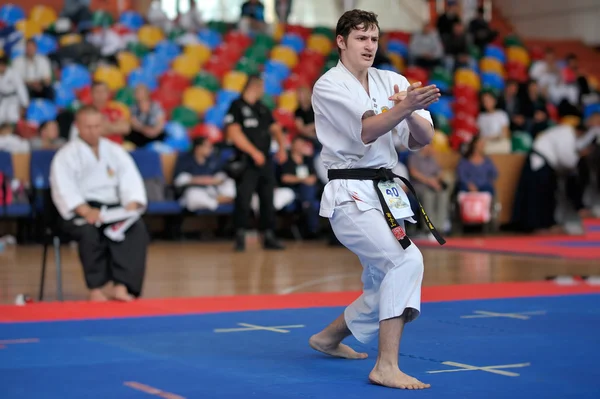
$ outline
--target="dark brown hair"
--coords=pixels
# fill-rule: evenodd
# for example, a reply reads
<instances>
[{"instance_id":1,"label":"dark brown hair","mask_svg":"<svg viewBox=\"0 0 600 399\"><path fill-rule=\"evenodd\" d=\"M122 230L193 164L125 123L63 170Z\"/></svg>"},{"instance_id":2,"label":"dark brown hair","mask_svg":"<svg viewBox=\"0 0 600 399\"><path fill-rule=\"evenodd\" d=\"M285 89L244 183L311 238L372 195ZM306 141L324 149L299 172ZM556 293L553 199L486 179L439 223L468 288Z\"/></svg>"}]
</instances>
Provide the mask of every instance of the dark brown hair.
<instances>
[{"instance_id":1,"label":"dark brown hair","mask_svg":"<svg viewBox=\"0 0 600 399\"><path fill-rule=\"evenodd\" d=\"M340 34L346 43L351 31L361 28L365 32L374 27L380 30L376 13L355 9L345 12L338 21L336 28L336 39ZM341 54L341 50L338 46L338 53Z\"/></svg>"}]
</instances>

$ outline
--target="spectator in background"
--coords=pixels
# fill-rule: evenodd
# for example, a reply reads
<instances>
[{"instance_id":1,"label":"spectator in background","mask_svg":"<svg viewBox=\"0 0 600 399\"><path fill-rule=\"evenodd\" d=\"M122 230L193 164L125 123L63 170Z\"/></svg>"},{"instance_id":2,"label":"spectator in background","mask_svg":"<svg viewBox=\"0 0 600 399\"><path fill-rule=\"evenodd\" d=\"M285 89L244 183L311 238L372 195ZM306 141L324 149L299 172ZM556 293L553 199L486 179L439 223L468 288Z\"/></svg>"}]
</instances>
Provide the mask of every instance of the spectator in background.
<instances>
[{"instance_id":1,"label":"spectator in background","mask_svg":"<svg viewBox=\"0 0 600 399\"><path fill-rule=\"evenodd\" d=\"M292 0L276 0L275 3L275 8L276 12L279 22L284 23L282 24L287 24L288 19L292 10L292 6L293 2Z\"/></svg>"},{"instance_id":2,"label":"spectator in background","mask_svg":"<svg viewBox=\"0 0 600 399\"><path fill-rule=\"evenodd\" d=\"M437 24L437 30L443 41L444 41L452 35L454 31L454 26L458 23L462 25L460 14L459 6L457 0L448 0L445 12L438 17Z\"/></svg>"},{"instance_id":3,"label":"spectator in background","mask_svg":"<svg viewBox=\"0 0 600 399\"><path fill-rule=\"evenodd\" d=\"M16 124L25 114L25 110L29 104L29 96L26 86L18 73L14 69L8 66L8 57L5 55L0 56L0 124Z\"/></svg>"},{"instance_id":4,"label":"spectator in background","mask_svg":"<svg viewBox=\"0 0 600 399\"><path fill-rule=\"evenodd\" d=\"M59 131L59 126L57 122L53 120L43 123L39 128L39 132L38 136L31 138L30 140L31 150L57 149L66 143L66 140L60 136Z\"/></svg>"},{"instance_id":5,"label":"spectator in background","mask_svg":"<svg viewBox=\"0 0 600 399\"><path fill-rule=\"evenodd\" d=\"M478 134L472 139L467 148L457 167L457 180L459 192L488 192L493 196L495 193L494 184L498 176L498 171L491 159L485 155L485 142Z\"/></svg>"},{"instance_id":6,"label":"spectator in background","mask_svg":"<svg viewBox=\"0 0 600 399\"><path fill-rule=\"evenodd\" d=\"M494 41L498 34L499 33L491 29L488 23L485 18L485 12L483 7L478 7L476 17L470 21L469 26L469 32L473 38L473 42L480 50L483 53L484 48L490 43Z\"/></svg>"},{"instance_id":7,"label":"spectator in background","mask_svg":"<svg viewBox=\"0 0 600 399\"><path fill-rule=\"evenodd\" d=\"M241 11L241 19L239 24L239 28L244 34L257 33L263 33L267 32L267 25L265 21L265 8L261 1L257 0L249 0L242 4Z\"/></svg>"},{"instance_id":8,"label":"spectator in background","mask_svg":"<svg viewBox=\"0 0 600 399\"><path fill-rule=\"evenodd\" d=\"M412 35L410 43L410 55L415 65L429 70L442 63L444 52L444 48L439 35L434 26L430 24L426 24L423 28L422 32L419 32Z\"/></svg>"},{"instance_id":9,"label":"spectator in background","mask_svg":"<svg viewBox=\"0 0 600 399\"><path fill-rule=\"evenodd\" d=\"M509 127L510 124L508 114L503 110L498 108L496 98L491 92L485 92L481 95L482 111L478 116L477 122L480 135L484 142L485 154L500 153L510 153L512 149L511 137Z\"/></svg>"},{"instance_id":10,"label":"spectator in background","mask_svg":"<svg viewBox=\"0 0 600 399\"><path fill-rule=\"evenodd\" d=\"M5 124L0 124L0 151L3 151L11 153L28 153L30 150L30 146L27 140L14 133L14 129L12 125L7 123L3 123Z\"/></svg>"},{"instance_id":11,"label":"spectator in background","mask_svg":"<svg viewBox=\"0 0 600 399\"><path fill-rule=\"evenodd\" d=\"M161 105L157 102L152 100L150 96L150 92L147 86L140 84L135 89L135 103L131 108L131 131L125 139L138 147L143 147L154 141L163 141L166 136L164 130L166 121L166 117Z\"/></svg>"},{"instance_id":12,"label":"spectator in background","mask_svg":"<svg viewBox=\"0 0 600 399\"><path fill-rule=\"evenodd\" d=\"M91 0L64 0L64 5L59 17L67 17L80 32L85 32L92 28L92 21L93 17L92 12L90 9Z\"/></svg>"},{"instance_id":13,"label":"spectator in background","mask_svg":"<svg viewBox=\"0 0 600 399\"><path fill-rule=\"evenodd\" d=\"M104 136L115 143L122 144L124 140L124 136L128 135L130 131L130 122L125 118L120 109L112 106L109 101L110 97L110 91L107 85L102 82L94 82L91 89L92 101L92 105L104 116L104 122L102 125ZM78 136L77 124L73 124L70 133L70 140Z\"/></svg>"},{"instance_id":14,"label":"spectator in background","mask_svg":"<svg viewBox=\"0 0 600 399\"><path fill-rule=\"evenodd\" d=\"M520 112L523 116L525 120L525 130L529 132L534 137L541 131L546 129L548 125L547 102L543 95L539 89L539 85L534 81L530 81L527 86L527 92L521 102L520 108Z\"/></svg>"},{"instance_id":15,"label":"spectator in background","mask_svg":"<svg viewBox=\"0 0 600 399\"><path fill-rule=\"evenodd\" d=\"M202 209L216 210L220 204L233 202L236 195L235 181L227 176L223 169L223 164L213 151L213 144L205 138L201 137L195 139L190 152L179 155L176 163L174 175L174 186L182 191L180 197L180 202L183 207L192 212Z\"/></svg>"},{"instance_id":16,"label":"spectator in background","mask_svg":"<svg viewBox=\"0 0 600 399\"><path fill-rule=\"evenodd\" d=\"M281 165L287 161L287 155L282 128L274 119L271 110L261 102L264 92L264 82L260 75L250 75L240 97L231 104L224 121L226 135L228 139L235 147L237 151L237 159L243 166L236 180L236 195L234 213L233 217L236 230L235 251L245 251L246 230L250 213L252 199L256 191L260 198L260 224L259 228L263 233L263 248L268 249L284 249L283 245L277 240L274 233L275 217L274 195L276 183L273 161L270 152L272 138L276 139L279 147L276 158Z\"/></svg>"},{"instance_id":17,"label":"spectator in background","mask_svg":"<svg viewBox=\"0 0 600 399\"><path fill-rule=\"evenodd\" d=\"M446 37L443 41L446 57L446 67L451 70L455 70L464 65L468 65L469 43L469 39L465 31L463 24L457 21L453 26L452 33Z\"/></svg>"},{"instance_id":18,"label":"spectator in background","mask_svg":"<svg viewBox=\"0 0 600 399\"><path fill-rule=\"evenodd\" d=\"M529 71L529 75L533 81L537 81L542 91L546 91L550 85L554 85L559 80L560 72L558 64L553 49L547 48L545 51L544 59L538 60L533 62Z\"/></svg>"},{"instance_id":19,"label":"spectator in background","mask_svg":"<svg viewBox=\"0 0 600 399\"><path fill-rule=\"evenodd\" d=\"M408 159L408 166L413 186L424 208L428 210L428 214L433 224L441 228L446 224L449 214L449 207L450 191L448 185L443 179L442 170L434 155L434 151L433 146L429 145L422 148L421 151L411 153ZM424 229L429 232L428 228Z\"/></svg>"},{"instance_id":20,"label":"spectator in background","mask_svg":"<svg viewBox=\"0 0 600 399\"><path fill-rule=\"evenodd\" d=\"M306 157L306 146L308 143L300 136L296 136L292 141L290 155L286 163L284 163L281 169L281 182L283 187L288 187L294 190L297 201L301 204L307 228L308 237L316 237L318 232L319 212L319 208L316 202L317 196L317 178L315 169L311 157Z\"/></svg>"},{"instance_id":21,"label":"spectator in background","mask_svg":"<svg viewBox=\"0 0 600 399\"><path fill-rule=\"evenodd\" d=\"M48 57L37 53L37 45L34 39L29 39L26 43L25 54L14 59L12 63L12 68L21 76L27 87L30 98L43 98L53 100L54 96L53 90L51 86L52 80L52 74L50 62Z\"/></svg>"},{"instance_id":22,"label":"spectator in background","mask_svg":"<svg viewBox=\"0 0 600 399\"><path fill-rule=\"evenodd\" d=\"M582 146L578 145L578 141L586 131L586 127L582 124L574 128L569 125L557 125L540 134L534 141L532 149L524 164L514 200L513 213L511 222L516 229L531 232L550 233L563 231L557 224L554 216L557 205L558 178L562 175L566 177L574 171L581 157L588 155L591 150L589 143ZM577 202L573 195L578 193L566 192L572 202Z\"/></svg>"},{"instance_id":23,"label":"spectator in background","mask_svg":"<svg viewBox=\"0 0 600 399\"><path fill-rule=\"evenodd\" d=\"M187 32L195 34L205 27L205 25L202 16L202 12L198 8L195 0L190 0L190 8L187 12L180 15L178 20L179 26Z\"/></svg>"},{"instance_id":24,"label":"spectator in background","mask_svg":"<svg viewBox=\"0 0 600 399\"><path fill-rule=\"evenodd\" d=\"M102 290L111 281L114 285L113 299L128 302L141 295L146 266L146 259L149 236L141 216L147 205L147 196L143 180L131 156L121 147L102 137L104 120L101 113L92 106L85 106L78 110L75 119L80 135L58 150L51 163L50 180L52 199L60 216L61 230L73 237L78 243L78 250L91 302L108 300Z\"/></svg>"},{"instance_id":25,"label":"spectator in background","mask_svg":"<svg viewBox=\"0 0 600 399\"><path fill-rule=\"evenodd\" d=\"M298 134L304 138L312 142L316 141L316 133L314 121L314 111L312 107L311 96L311 89L305 85L297 89L298 107L295 112L295 121Z\"/></svg>"},{"instance_id":26,"label":"spectator in background","mask_svg":"<svg viewBox=\"0 0 600 399\"><path fill-rule=\"evenodd\" d=\"M510 122L510 130L516 131L519 130L526 130L525 122L525 118L520 112L520 106L521 102L520 97L519 82L510 79L506 81L504 92L499 102L498 107L504 110L508 115Z\"/></svg>"}]
</instances>

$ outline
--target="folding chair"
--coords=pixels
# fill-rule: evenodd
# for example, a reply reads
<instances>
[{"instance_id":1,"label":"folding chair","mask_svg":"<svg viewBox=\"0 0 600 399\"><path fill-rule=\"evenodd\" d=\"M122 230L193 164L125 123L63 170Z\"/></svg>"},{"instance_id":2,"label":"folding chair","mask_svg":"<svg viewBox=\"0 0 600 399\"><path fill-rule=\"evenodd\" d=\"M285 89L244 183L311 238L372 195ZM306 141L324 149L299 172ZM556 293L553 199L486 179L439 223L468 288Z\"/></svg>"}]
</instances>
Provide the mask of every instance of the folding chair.
<instances>
[{"instance_id":1,"label":"folding chair","mask_svg":"<svg viewBox=\"0 0 600 399\"><path fill-rule=\"evenodd\" d=\"M51 242L54 249L54 253L56 276L56 292L57 300L62 301L63 297L62 282L61 245L59 224L60 216L52 200L49 179L51 162L56 152L53 150L40 150L31 152L30 165L30 181L32 182L34 189L32 197L33 212L42 221L42 233L43 249L40 284L38 300L43 301L48 250Z\"/></svg>"}]
</instances>

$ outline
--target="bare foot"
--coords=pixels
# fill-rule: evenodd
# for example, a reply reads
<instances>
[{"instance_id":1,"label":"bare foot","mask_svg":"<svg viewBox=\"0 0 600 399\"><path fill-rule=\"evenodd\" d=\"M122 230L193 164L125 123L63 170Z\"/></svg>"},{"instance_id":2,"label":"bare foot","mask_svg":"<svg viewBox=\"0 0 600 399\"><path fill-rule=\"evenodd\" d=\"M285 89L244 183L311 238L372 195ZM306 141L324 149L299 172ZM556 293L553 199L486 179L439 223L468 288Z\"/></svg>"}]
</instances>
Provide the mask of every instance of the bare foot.
<instances>
[{"instance_id":1,"label":"bare foot","mask_svg":"<svg viewBox=\"0 0 600 399\"><path fill-rule=\"evenodd\" d=\"M91 289L89 293L89 301L94 302L104 302L108 300L108 299L104 294L101 289Z\"/></svg>"},{"instance_id":2,"label":"bare foot","mask_svg":"<svg viewBox=\"0 0 600 399\"><path fill-rule=\"evenodd\" d=\"M118 284L120 285L115 285L113 298L118 301L129 302L133 301L134 298L128 293L127 289L124 285Z\"/></svg>"},{"instance_id":3,"label":"bare foot","mask_svg":"<svg viewBox=\"0 0 600 399\"><path fill-rule=\"evenodd\" d=\"M348 346L344 344L335 342L331 342L325 338L320 335L322 334L317 334L312 336L309 340L309 345L314 349L318 351L332 356L337 357L348 359L365 359L369 356L365 353L358 353Z\"/></svg>"},{"instance_id":4,"label":"bare foot","mask_svg":"<svg viewBox=\"0 0 600 399\"><path fill-rule=\"evenodd\" d=\"M397 368L383 368L376 365L369 375L370 382L374 384L392 388L403 389L416 390L430 388L430 384L423 383L415 378L405 374Z\"/></svg>"}]
</instances>

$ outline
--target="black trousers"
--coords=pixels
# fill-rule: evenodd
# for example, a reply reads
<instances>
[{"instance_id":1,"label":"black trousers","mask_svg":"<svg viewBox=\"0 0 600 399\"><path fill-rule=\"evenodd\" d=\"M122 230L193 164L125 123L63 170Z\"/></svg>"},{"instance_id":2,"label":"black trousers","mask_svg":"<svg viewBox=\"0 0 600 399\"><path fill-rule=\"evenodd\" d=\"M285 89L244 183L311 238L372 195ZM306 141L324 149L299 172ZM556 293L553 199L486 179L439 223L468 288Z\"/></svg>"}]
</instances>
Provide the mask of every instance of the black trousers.
<instances>
[{"instance_id":1,"label":"black trousers","mask_svg":"<svg viewBox=\"0 0 600 399\"><path fill-rule=\"evenodd\" d=\"M146 266L147 247L149 243L149 236L144 222L140 218L126 231L124 242L114 242L104 235L103 230L106 226L96 227L89 224L78 226L71 220L63 220L61 228L78 242L79 257L83 267L86 284L89 289L100 288L111 281L117 284L123 284L131 295L138 297L141 295Z\"/></svg>"},{"instance_id":2,"label":"black trousers","mask_svg":"<svg viewBox=\"0 0 600 399\"><path fill-rule=\"evenodd\" d=\"M260 208L259 230L262 231L274 229L275 216L274 199L274 191L276 187L276 182L275 173L272 160L267 159L265 165L261 167L250 165L236 182L236 194L233 218L236 229L247 229L250 213L252 196L256 192L259 198Z\"/></svg>"}]
</instances>

